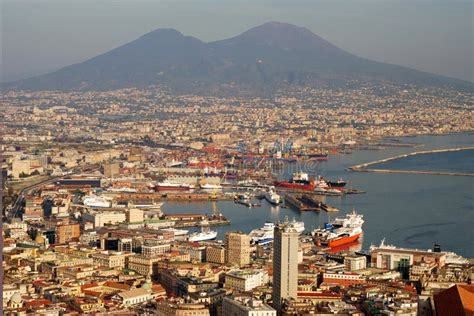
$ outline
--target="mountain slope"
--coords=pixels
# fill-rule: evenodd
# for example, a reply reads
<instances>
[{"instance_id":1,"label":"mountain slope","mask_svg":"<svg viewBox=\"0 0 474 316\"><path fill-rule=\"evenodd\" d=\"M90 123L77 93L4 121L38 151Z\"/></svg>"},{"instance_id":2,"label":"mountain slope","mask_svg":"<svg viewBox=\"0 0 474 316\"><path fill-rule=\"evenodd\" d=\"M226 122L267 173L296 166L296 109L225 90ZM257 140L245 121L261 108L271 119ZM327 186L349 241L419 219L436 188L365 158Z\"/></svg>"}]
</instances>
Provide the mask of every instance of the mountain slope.
<instances>
[{"instance_id":1,"label":"mountain slope","mask_svg":"<svg viewBox=\"0 0 474 316\"><path fill-rule=\"evenodd\" d=\"M287 85L303 85L314 86L322 84L337 85L344 85L365 82L390 82L400 84L415 84L427 86L446 86L464 90L474 90L474 83L430 74L399 66L375 62L355 56L337 47L306 29L285 23L269 22L251 29L233 38L209 43L205 43L195 38L184 35L173 29L159 29L146 34L136 40L84 62L69 66L49 74L8 84L6 88L33 90L102 90L129 87L142 87L152 85L165 85L177 91L208 93L220 92L223 86L231 87L231 91L246 91L253 93L272 91L276 88Z\"/></svg>"}]
</instances>

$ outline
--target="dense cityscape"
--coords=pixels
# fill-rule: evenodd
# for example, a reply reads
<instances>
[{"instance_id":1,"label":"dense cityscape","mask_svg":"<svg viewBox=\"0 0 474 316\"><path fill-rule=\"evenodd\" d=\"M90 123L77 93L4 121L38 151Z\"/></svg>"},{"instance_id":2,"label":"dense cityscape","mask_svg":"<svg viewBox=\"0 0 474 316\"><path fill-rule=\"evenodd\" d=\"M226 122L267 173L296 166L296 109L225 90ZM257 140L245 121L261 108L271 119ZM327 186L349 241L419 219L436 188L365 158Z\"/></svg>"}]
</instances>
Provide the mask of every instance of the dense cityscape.
<instances>
[{"instance_id":1,"label":"dense cityscape","mask_svg":"<svg viewBox=\"0 0 474 316\"><path fill-rule=\"evenodd\" d=\"M296 88L279 91L273 98L241 97L230 98L193 95L176 95L163 88L133 88L101 92L11 91L2 94L1 155L3 194L3 309L5 315L63 315L86 314L137 315L429 315L451 311L453 315L464 315L461 309L472 308L472 281L474 262L435 245L433 249L408 249L381 243L362 250L358 243L363 231L364 217L356 211L338 210L321 197L370 193L347 187L344 180L317 178L303 171L295 172L289 180L276 177L277 170L292 164L324 162L336 155L346 155L358 150L382 150L388 146L415 146L395 140L400 136L470 132L474 131L473 95L448 89L401 86L386 83L350 89L324 88ZM217 201L230 201L252 208L264 204L277 205L303 212L332 212L336 218L324 227L312 230L301 221L284 219L274 223L260 223L262 228L243 233L216 208ZM209 201L215 208L209 213L165 213L161 207L171 201ZM228 226L224 239L218 241L214 226Z\"/></svg>"}]
</instances>

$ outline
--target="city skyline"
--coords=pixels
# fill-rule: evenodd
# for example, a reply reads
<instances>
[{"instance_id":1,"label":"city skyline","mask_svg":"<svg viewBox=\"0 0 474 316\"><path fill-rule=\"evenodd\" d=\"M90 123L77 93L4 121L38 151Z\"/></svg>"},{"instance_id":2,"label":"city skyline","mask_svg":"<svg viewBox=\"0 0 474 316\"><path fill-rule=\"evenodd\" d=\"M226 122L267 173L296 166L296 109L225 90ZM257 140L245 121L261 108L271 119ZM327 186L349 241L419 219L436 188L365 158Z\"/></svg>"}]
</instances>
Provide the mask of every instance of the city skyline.
<instances>
[{"instance_id":1,"label":"city skyline","mask_svg":"<svg viewBox=\"0 0 474 316\"><path fill-rule=\"evenodd\" d=\"M462 0L292 0L156 0L6 0L2 2L2 63L0 89L0 173L2 216L1 315L262 316L348 315L474 316L473 180L474 176L474 105L472 1Z\"/></svg>"}]
</instances>

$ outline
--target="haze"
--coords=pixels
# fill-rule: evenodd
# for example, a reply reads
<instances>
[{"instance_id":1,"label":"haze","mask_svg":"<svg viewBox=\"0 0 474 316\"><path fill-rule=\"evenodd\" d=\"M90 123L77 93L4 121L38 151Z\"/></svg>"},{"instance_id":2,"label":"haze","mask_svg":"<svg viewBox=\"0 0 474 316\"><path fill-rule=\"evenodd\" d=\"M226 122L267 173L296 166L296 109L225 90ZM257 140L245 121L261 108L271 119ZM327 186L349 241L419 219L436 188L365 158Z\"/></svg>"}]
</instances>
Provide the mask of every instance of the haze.
<instances>
[{"instance_id":1,"label":"haze","mask_svg":"<svg viewBox=\"0 0 474 316\"><path fill-rule=\"evenodd\" d=\"M473 1L417 1L367 0L354 1L330 0L263 0L241 1L211 0L194 1L190 0L136 1L90 0L3 0L1 11L2 82L15 80L51 71L70 64L82 61L134 39L153 29L164 27L176 29L187 35L191 35L205 41L212 41L236 35L256 25L269 21L281 21L303 26L349 52L374 60L397 64L442 75L473 81L474 60Z\"/></svg>"}]
</instances>

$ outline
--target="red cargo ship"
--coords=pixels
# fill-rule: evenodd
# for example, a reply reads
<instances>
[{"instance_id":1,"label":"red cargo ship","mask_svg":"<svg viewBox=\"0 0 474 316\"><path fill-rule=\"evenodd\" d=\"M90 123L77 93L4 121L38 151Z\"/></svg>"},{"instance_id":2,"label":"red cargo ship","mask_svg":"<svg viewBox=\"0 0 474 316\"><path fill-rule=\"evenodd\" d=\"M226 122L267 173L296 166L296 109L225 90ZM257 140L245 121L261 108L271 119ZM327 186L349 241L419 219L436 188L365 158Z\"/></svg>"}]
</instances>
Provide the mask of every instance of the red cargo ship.
<instances>
[{"instance_id":1,"label":"red cargo ship","mask_svg":"<svg viewBox=\"0 0 474 316\"><path fill-rule=\"evenodd\" d=\"M310 179L307 173L299 172L298 173L294 173L292 177L289 181L278 181L274 182L274 185L280 187L295 189L309 191L314 191L315 187L315 185L314 180Z\"/></svg>"}]
</instances>

